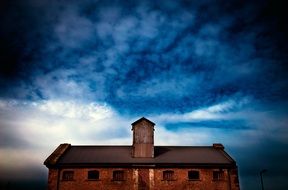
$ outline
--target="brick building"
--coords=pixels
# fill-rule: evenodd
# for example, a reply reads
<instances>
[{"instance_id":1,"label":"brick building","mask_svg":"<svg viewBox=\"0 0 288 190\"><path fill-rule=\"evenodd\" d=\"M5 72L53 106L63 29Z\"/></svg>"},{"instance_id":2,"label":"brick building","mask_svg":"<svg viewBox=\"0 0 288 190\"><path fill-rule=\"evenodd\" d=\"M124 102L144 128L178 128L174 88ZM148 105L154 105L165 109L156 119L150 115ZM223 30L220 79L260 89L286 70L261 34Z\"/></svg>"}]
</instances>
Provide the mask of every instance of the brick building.
<instances>
[{"instance_id":1,"label":"brick building","mask_svg":"<svg viewBox=\"0 0 288 190\"><path fill-rule=\"evenodd\" d=\"M145 118L142 118L132 123L133 138L133 142L132 146L76 146L68 144L62 144L46 159L44 163L49 170L48 179L48 190L90 190L94 189L109 190L187 190L240 190L238 179L238 174L236 162L225 152L222 144L213 144L213 146L154 146L154 123Z\"/></svg>"}]
</instances>

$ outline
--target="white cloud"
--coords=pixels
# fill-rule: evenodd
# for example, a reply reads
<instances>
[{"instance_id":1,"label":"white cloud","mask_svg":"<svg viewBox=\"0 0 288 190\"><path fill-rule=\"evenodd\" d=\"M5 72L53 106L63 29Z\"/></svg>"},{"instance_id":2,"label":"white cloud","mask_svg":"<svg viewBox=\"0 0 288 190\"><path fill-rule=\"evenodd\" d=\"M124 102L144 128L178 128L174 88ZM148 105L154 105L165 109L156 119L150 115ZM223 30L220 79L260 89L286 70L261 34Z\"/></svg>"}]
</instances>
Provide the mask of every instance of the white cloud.
<instances>
[{"instance_id":1,"label":"white cloud","mask_svg":"<svg viewBox=\"0 0 288 190\"><path fill-rule=\"evenodd\" d=\"M93 103L81 104L80 102L70 101L61 101L57 100L59 101L44 101L39 104L34 105L38 108L38 109L49 114L74 119L86 119L90 120L95 121L107 118L113 116L113 112L111 108L110 109L107 105L103 105L92 102Z\"/></svg>"},{"instance_id":2,"label":"white cloud","mask_svg":"<svg viewBox=\"0 0 288 190\"><path fill-rule=\"evenodd\" d=\"M86 101L92 98L94 94L92 94L90 90L86 81L77 81L79 75L76 70L66 69L60 69L49 73L45 75L38 76L34 78L34 89L32 90L36 90L40 92L42 96L48 99L72 99L83 100L85 96Z\"/></svg>"},{"instance_id":3,"label":"white cloud","mask_svg":"<svg viewBox=\"0 0 288 190\"><path fill-rule=\"evenodd\" d=\"M177 131L168 130L164 127L156 124L157 125L155 129L155 144L158 145L170 145L174 146L193 145L205 145L202 143L206 143L209 142L210 137L208 132L207 134L204 130L198 130L198 131L191 129L185 129Z\"/></svg>"},{"instance_id":4,"label":"white cloud","mask_svg":"<svg viewBox=\"0 0 288 190\"><path fill-rule=\"evenodd\" d=\"M164 122L185 122L197 120L203 120L220 119L224 119L226 118L225 114L221 113L221 111L228 109L230 109L236 105L236 102L232 101L227 101L221 103L204 108L202 108L185 113L181 114L162 114L153 118L155 121Z\"/></svg>"},{"instance_id":5,"label":"white cloud","mask_svg":"<svg viewBox=\"0 0 288 190\"><path fill-rule=\"evenodd\" d=\"M205 107L188 112L179 114L175 113L167 114L162 114L157 116L153 116L153 120L155 121L167 123L172 122L187 122L191 121L208 120L219 120L243 118L246 116L241 114L239 114L241 109L242 108L248 105L251 101L249 97L243 97L243 98L236 100L230 99L217 104L206 107ZM235 113L233 112L236 111Z\"/></svg>"}]
</instances>

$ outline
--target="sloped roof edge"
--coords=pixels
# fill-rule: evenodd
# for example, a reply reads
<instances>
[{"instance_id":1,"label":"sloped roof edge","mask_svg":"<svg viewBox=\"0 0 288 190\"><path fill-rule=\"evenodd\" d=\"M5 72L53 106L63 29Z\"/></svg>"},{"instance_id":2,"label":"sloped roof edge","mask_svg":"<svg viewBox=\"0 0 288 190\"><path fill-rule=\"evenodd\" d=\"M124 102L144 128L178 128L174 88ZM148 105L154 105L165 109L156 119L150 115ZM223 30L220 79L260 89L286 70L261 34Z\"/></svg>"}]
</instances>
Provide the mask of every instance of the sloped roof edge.
<instances>
[{"instance_id":1,"label":"sloped roof edge","mask_svg":"<svg viewBox=\"0 0 288 190\"><path fill-rule=\"evenodd\" d=\"M71 144L65 143L61 144L60 144L52 154L44 161L44 165L48 166L46 167L56 165L61 156L65 154L64 153L71 147Z\"/></svg>"},{"instance_id":2,"label":"sloped roof edge","mask_svg":"<svg viewBox=\"0 0 288 190\"><path fill-rule=\"evenodd\" d=\"M133 126L140 122L144 120L152 124L153 125L154 125L156 124L144 117L141 118L131 124Z\"/></svg>"}]
</instances>

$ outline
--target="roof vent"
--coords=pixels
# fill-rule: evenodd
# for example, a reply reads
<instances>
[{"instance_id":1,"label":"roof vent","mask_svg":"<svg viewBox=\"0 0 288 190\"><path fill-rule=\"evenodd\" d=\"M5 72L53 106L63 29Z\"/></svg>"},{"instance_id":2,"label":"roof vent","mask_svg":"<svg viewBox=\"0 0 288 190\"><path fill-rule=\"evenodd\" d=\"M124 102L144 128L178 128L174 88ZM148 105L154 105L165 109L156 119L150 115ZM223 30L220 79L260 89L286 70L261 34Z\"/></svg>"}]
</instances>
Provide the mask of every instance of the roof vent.
<instances>
[{"instance_id":1,"label":"roof vent","mask_svg":"<svg viewBox=\"0 0 288 190\"><path fill-rule=\"evenodd\" d=\"M133 123L132 124L133 138L132 153L132 157L139 158L153 158L154 156L154 126L155 124L149 120L143 117Z\"/></svg>"}]
</instances>

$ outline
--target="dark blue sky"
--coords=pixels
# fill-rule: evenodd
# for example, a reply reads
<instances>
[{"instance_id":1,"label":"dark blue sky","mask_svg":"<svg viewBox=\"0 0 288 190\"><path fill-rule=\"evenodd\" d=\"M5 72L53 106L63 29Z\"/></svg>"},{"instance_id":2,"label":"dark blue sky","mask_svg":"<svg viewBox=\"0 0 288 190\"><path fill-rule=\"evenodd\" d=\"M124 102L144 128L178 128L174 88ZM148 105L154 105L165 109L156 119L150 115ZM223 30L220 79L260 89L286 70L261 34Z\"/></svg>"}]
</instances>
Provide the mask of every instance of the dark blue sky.
<instances>
[{"instance_id":1,"label":"dark blue sky","mask_svg":"<svg viewBox=\"0 0 288 190\"><path fill-rule=\"evenodd\" d=\"M265 176L267 189L287 189L288 147L288 100L288 64L288 18L285 1L272 1L264 0L244 2L239 0L227 1L174 1L170 0L156 1L114 1L110 0L56 1L41 0L11 1L0 2L0 153L0 180L3 185L12 180L29 181L46 180L47 170L41 165L43 161L59 143L68 142L75 144L131 144L130 123L142 116L149 118L157 124L156 143L173 145L210 145L214 142L222 142L239 164L241 186L245 190L260 189L259 171L264 168L269 169ZM23 174L33 170L29 176Z\"/></svg>"}]
</instances>

